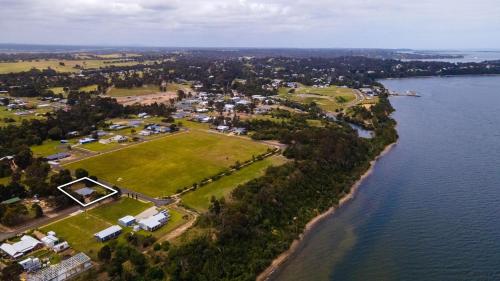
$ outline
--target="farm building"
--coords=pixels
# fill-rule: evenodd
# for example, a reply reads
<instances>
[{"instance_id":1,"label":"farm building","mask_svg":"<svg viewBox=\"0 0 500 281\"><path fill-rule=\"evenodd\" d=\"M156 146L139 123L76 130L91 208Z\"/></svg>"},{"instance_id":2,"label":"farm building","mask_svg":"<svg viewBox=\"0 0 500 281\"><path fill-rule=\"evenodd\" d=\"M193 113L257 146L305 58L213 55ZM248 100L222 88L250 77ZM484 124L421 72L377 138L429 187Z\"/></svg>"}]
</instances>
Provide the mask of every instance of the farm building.
<instances>
[{"instance_id":1,"label":"farm building","mask_svg":"<svg viewBox=\"0 0 500 281\"><path fill-rule=\"evenodd\" d=\"M120 235L122 230L122 228L121 227L117 225L114 225L110 227L99 232L95 234L94 235L94 236L98 241L103 242L114 238Z\"/></svg>"},{"instance_id":2,"label":"farm building","mask_svg":"<svg viewBox=\"0 0 500 281\"><path fill-rule=\"evenodd\" d=\"M118 223L123 226L126 227L130 226L136 222L135 218L132 216L128 215L124 217L123 217L118 220Z\"/></svg>"},{"instance_id":3,"label":"farm building","mask_svg":"<svg viewBox=\"0 0 500 281\"><path fill-rule=\"evenodd\" d=\"M167 223L170 216L169 215L167 211L163 211L146 219L140 220L139 223L140 227L144 230L150 231L154 231L158 229Z\"/></svg>"},{"instance_id":4,"label":"farm building","mask_svg":"<svg viewBox=\"0 0 500 281\"><path fill-rule=\"evenodd\" d=\"M71 154L66 152L62 152L58 153L55 154L51 155L50 155L44 158L48 161L54 161L63 159L71 156Z\"/></svg>"},{"instance_id":5,"label":"farm building","mask_svg":"<svg viewBox=\"0 0 500 281\"><path fill-rule=\"evenodd\" d=\"M4 243L0 246L0 249L12 258L18 258L40 247L41 247L42 243L38 240L30 236L26 235L25 235L21 237L20 241L12 244Z\"/></svg>"},{"instance_id":6,"label":"farm building","mask_svg":"<svg viewBox=\"0 0 500 281\"><path fill-rule=\"evenodd\" d=\"M87 270L92 267L92 263L89 257L83 253L79 253L68 259L64 260L60 263L56 265L46 268L33 274L29 274L27 278L28 281L50 281L55 280L60 281L67 280Z\"/></svg>"}]
</instances>

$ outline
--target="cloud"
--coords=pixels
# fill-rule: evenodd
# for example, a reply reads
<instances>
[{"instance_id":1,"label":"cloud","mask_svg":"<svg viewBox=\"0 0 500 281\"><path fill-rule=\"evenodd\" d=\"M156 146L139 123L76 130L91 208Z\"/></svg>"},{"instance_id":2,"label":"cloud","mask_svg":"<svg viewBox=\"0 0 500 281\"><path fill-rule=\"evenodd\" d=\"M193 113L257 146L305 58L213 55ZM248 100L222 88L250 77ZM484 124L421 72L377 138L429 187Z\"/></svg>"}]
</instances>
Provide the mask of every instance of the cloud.
<instances>
[{"instance_id":1,"label":"cloud","mask_svg":"<svg viewBox=\"0 0 500 281\"><path fill-rule=\"evenodd\" d=\"M471 47L473 43L480 47L500 46L500 40L495 32L500 26L500 4L495 0L478 0L474 1L456 0L313 0L115 0L0 0L0 42L127 45L202 46L261 46L298 47L451 47L455 44L468 45L459 47Z\"/></svg>"}]
</instances>

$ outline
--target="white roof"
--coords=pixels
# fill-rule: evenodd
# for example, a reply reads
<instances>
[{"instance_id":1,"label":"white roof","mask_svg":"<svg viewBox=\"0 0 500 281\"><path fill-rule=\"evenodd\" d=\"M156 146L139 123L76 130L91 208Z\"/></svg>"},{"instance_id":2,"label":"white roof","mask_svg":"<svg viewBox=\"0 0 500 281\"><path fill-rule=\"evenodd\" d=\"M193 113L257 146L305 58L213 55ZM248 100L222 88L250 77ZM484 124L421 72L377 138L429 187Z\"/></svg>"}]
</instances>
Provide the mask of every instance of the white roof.
<instances>
[{"instance_id":1,"label":"white roof","mask_svg":"<svg viewBox=\"0 0 500 281\"><path fill-rule=\"evenodd\" d=\"M139 223L146 226L150 228L153 228L162 225L162 222L160 221L167 219L167 216L163 213L161 212L146 219L141 220Z\"/></svg>"},{"instance_id":2,"label":"white roof","mask_svg":"<svg viewBox=\"0 0 500 281\"><path fill-rule=\"evenodd\" d=\"M42 241L42 242L46 243L50 243L59 241L60 240L56 237L52 235L47 235L49 236L46 236L41 239Z\"/></svg>"},{"instance_id":3,"label":"white roof","mask_svg":"<svg viewBox=\"0 0 500 281\"><path fill-rule=\"evenodd\" d=\"M30 236L26 235L25 235L21 237L21 241L17 242L13 244L9 244L5 243L0 246L0 249L7 253L8 254L13 257L16 257L21 255L31 250L41 243L40 241Z\"/></svg>"},{"instance_id":4,"label":"white roof","mask_svg":"<svg viewBox=\"0 0 500 281\"><path fill-rule=\"evenodd\" d=\"M121 231L122 228L121 227L117 225L114 225L110 227L99 232L93 235L100 238L104 238L119 231Z\"/></svg>"},{"instance_id":5,"label":"white roof","mask_svg":"<svg viewBox=\"0 0 500 281\"><path fill-rule=\"evenodd\" d=\"M135 218L133 216L129 215L126 216L119 219L119 222L126 223L124 224L135 221Z\"/></svg>"},{"instance_id":6,"label":"white roof","mask_svg":"<svg viewBox=\"0 0 500 281\"><path fill-rule=\"evenodd\" d=\"M158 219L155 219L154 216L146 219L141 220L139 223L142 225L144 225L149 228L154 228L160 225L162 225L161 224Z\"/></svg>"}]
</instances>

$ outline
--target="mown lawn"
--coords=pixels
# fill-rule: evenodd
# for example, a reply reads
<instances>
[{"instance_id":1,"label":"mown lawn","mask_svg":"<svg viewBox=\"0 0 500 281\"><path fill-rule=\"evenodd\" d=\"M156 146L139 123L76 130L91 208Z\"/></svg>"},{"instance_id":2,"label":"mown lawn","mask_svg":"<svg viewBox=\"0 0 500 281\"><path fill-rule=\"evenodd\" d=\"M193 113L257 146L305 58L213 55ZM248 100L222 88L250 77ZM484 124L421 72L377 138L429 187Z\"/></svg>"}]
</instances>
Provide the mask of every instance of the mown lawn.
<instances>
[{"instance_id":1,"label":"mown lawn","mask_svg":"<svg viewBox=\"0 0 500 281\"><path fill-rule=\"evenodd\" d=\"M335 86L331 86L326 88L316 88L308 86L301 85L300 87L296 88L294 93L288 93L289 88L280 88L279 93L281 97L295 101L307 104L313 102L317 103L321 108L327 111L334 111L342 107L347 103L352 101L355 99L355 95L352 89L348 88L343 88Z\"/></svg>"},{"instance_id":2,"label":"mown lawn","mask_svg":"<svg viewBox=\"0 0 500 281\"><path fill-rule=\"evenodd\" d=\"M136 145L132 145L118 151L103 154L66 165L65 167L74 170L78 168L84 168L94 175L110 183L155 197L166 196L175 194L177 190L191 185L225 170L237 161L241 162L263 153L268 149L267 145L246 139L218 134L192 130L188 132L180 133Z\"/></svg>"},{"instance_id":3,"label":"mown lawn","mask_svg":"<svg viewBox=\"0 0 500 281\"><path fill-rule=\"evenodd\" d=\"M106 144L103 144L97 141L98 142L94 142L87 144L81 145L78 147L85 149L86 149L97 152L101 152L111 150L115 148L116 148L127 145L125 144L127 143L122 143L122 144L114 142ZM108 138L108 136L105 137Z\"/></svg>"},{"instance_id":4,"label":"mown lawn","mask_svg":"<svg viewBox=\"0 0 500 281\"><path fill-rule=\"evenodd\" d=\"M97 252L103 244L95 240L94 234L112 225L116 225L118 219L126 215L136 215L148 208L152 206L152 203L145 203L129 198L123 197L117 202L106 204L90 210L43 227L40 230L45 233L49 231L55 231L58 237L67 241L73 249L84 252L95 258Z\"/></svg>"},{"instance_id":5,"label":"mown lawn","mask_svg":"<svg viewBox=\"0 0 500 281\"><path fill-rule=\"evenodd\" d=\"M226 197L239 185L243 184L264 174L265 171L268 167L280 165L286 162L286 159L282 156L273 156L260 161L256 162L235 172L229 176L223 177L216 181L199 188L197 190L188 193L182 197L182 201L184 204L201 212L207 211L210 205L210 201L213 196L218 199L222 197Z\"/></svg>"}]
</instances>

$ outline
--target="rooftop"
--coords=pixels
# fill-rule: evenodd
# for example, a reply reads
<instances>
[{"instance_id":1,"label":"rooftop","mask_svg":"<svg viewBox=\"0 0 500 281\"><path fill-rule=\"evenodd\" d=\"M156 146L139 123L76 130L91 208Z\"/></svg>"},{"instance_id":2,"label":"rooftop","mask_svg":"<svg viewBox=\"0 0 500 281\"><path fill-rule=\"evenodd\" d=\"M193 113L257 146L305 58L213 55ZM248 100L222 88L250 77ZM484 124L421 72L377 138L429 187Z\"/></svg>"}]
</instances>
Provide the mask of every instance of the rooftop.
<instances>
[{"instance_id":1,"label":"rooftop","mask_svg":"<svg viewBox=\"0 0 500 281\"><path fill-rule=\"evenodd\" d=\"M117 225L114 225L110 227L99 232L93 235L100 238L104 238L110 235L122 230L122 228L121 227Z\"/></svg>"}]
</instances>

